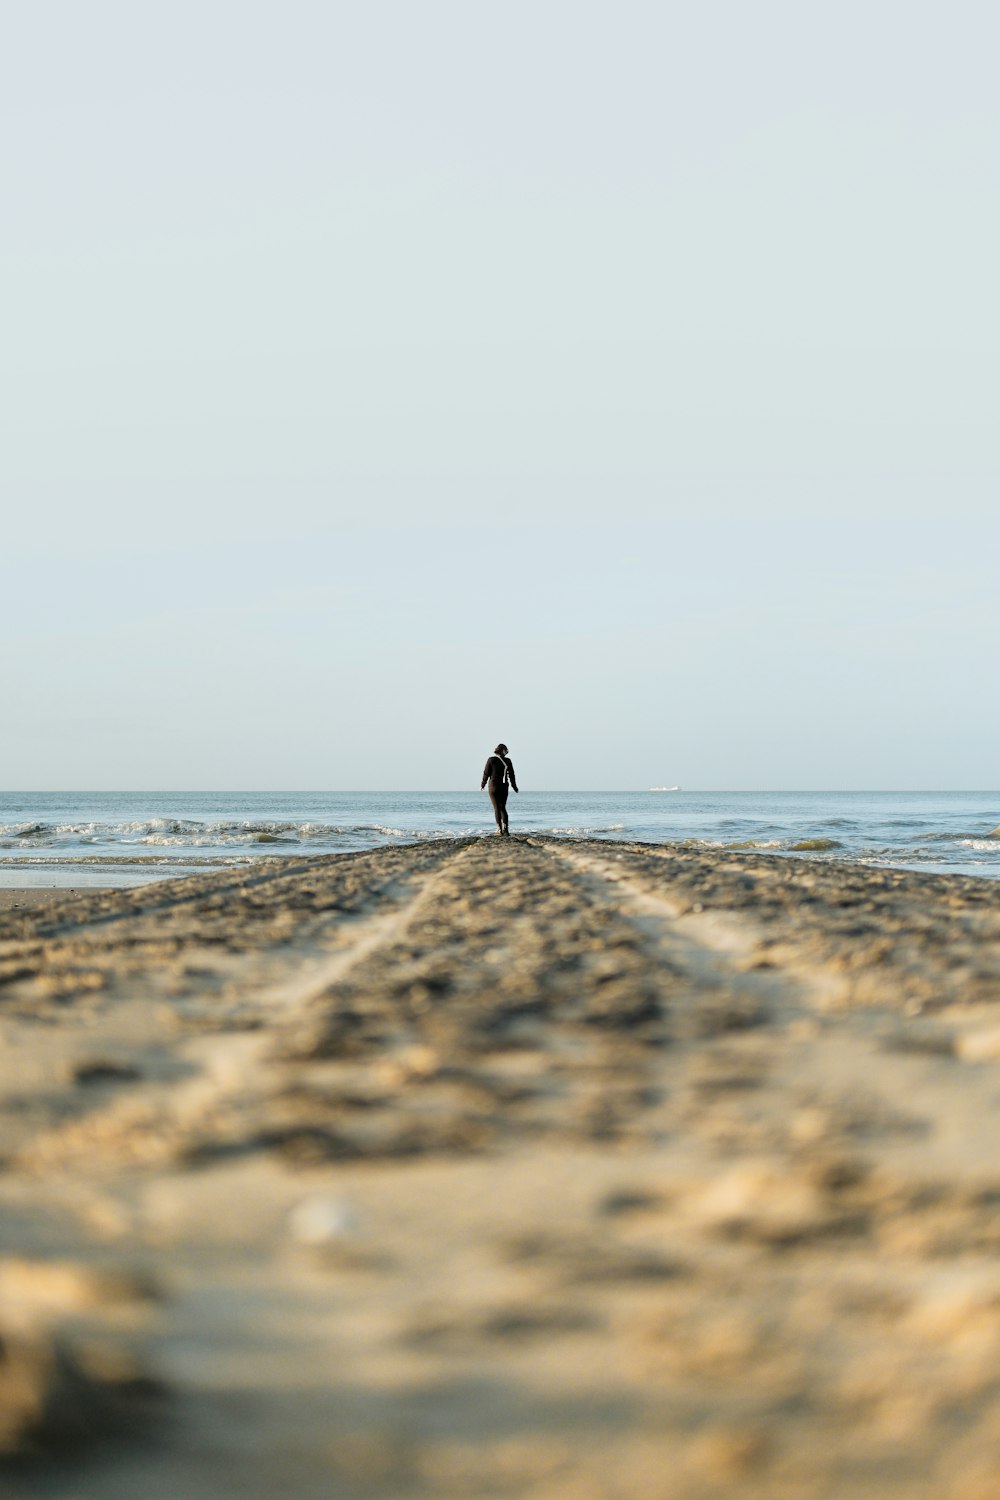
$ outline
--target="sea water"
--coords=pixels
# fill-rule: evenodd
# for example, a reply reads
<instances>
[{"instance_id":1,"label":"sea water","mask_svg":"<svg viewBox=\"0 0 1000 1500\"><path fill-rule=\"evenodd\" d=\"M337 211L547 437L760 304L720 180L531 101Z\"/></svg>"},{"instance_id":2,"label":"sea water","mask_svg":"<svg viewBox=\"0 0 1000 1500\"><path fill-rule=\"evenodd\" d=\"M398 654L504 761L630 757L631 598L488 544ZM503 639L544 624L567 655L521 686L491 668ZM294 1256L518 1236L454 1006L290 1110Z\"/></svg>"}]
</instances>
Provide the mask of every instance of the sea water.
<instances>
[{"instance_id":1,"label":"sea water","mask_svg":"<svg viewBox=\"0 0 1000 1500\"><path fill-rule=\"evenodd\" d=\"M0 793L0 885L130 884L228 865L243 866L278 856L312 856L442 837L489 835L495 826L486 794L459 792L144 792ZM526 790L509 798L512 832L673 843L703 848L764 850L780 855L1000 877L1000 792L755 792L645 791L563 792Z\"/></svg>"}]
</instances>

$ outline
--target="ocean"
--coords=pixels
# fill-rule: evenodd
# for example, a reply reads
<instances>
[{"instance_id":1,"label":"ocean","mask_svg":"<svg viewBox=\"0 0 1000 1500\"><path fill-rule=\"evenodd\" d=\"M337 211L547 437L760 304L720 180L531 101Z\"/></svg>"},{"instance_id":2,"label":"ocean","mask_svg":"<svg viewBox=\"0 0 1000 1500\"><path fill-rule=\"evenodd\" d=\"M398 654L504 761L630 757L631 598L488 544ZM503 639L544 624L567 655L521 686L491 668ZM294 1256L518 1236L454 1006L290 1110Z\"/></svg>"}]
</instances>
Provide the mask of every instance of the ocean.
<instances>
[{"instance_id":1,"label":"ocean","mask_svg":"<svg viewBox=\"0 0 1000 1500\"><path fill-rule=\"evenodd\" d=\"M135 884L216 867L253 864L278 856L326 854L444 836L484 835L494 828L486 794L459 792L16 792L0 793L0 884L10 886ZM786 856L845 860L875 865L1000 877L1000 792L714 792L686 791L550 792L528 790L510 797L511 831L686 844L721 849L756 849Z\"/></svg>"}]
</instances>

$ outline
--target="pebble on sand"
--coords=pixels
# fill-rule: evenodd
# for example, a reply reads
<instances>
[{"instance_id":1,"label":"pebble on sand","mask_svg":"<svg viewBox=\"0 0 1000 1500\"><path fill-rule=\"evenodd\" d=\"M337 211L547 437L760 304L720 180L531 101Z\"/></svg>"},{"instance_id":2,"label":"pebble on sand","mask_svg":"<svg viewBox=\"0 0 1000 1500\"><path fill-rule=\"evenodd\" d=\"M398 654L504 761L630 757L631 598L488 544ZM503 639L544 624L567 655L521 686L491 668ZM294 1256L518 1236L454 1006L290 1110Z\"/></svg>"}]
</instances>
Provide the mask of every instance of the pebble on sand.
<instances>
[{"instance_id":1,"label":"pebble on sand","mask_svg":"<svg viewBox=\"0 0 1000 1500\"><path fill-rule=\"evenodd\" d=\"M289 1228L292 1236L298 1243L309 1246L323 1246L353 1238L360 1230L360 1218L354 1205L347 1199L331 1195L315 1194L301 1200L292 1210L289 1216Z\"/></svg>"}]
</instances>

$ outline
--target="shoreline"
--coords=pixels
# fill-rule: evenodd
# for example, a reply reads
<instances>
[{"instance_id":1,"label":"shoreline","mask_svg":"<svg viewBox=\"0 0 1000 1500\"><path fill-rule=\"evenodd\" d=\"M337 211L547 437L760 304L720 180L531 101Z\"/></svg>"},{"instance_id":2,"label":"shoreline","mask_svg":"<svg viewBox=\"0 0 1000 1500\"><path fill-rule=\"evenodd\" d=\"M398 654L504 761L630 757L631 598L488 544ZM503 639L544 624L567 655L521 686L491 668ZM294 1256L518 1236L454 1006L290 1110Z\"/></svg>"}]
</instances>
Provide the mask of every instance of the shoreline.
<instances>
[{"instance_id":1,"label":"shoreline","mask_svg":"<svg viewBox=\"0 0 1000 1500\"><path fill-rule=\"evenodd\" d=\"M47 860L28 857L19 862L0 863L0 907L9 901L9 892L36 890L57 894L95 890L132 889L164 882L200 878L210 874L234 874L240 871L265 871L275 866L357 855L490 840L495 835L489 829L480 834L437 835L329 852L268 853L263 855L171 861L169 857L152 855L123 858L107 855L79 860L69 856ZM746 841L724 844L686 839L654 840L593 838L585 835L514 831L514 837L523 842L548 842L568 845L592 843L605 848L624 844L629 848L721 860L747 856L754 859L812 865L825 869L866 870L943 878L953 877L988 883L1000 882L1000 869L991 872L974 863L889 860L883 863L839 852L819 858L811 847L779 849L758 846Z\"/></svg>"},{"instance_id":2,"label":"shoreline","mask_svg":"<svg viewBox=\"0 0 1000 1500\"><path fill-rule=\"evenodd\" d=\"M78 884L151 878L159 864L173 875L183 868L232 867L244 859L321 855L395 846L429 839L490 835L493 824L485 794L472 789L453 793L58 793L0 797L0 882ZM528 837L569 836L671 844L724 854L744 850L871 863L880 867L943 870L1000 879L1000 793L743 793L545 792L528 789L512 805L518 833ZM103 873L117 862L119 874Z\"/></svg>"},{"instance_id":3,"label":"shoreline","mask_svg":"<svg viewBox=\"0 0 1000 1500\"><path fill-rule=\"evenodd\" d=\"M819 1489L869 1500L936 1500L990 1493L1000 1410L1000 1236L993 1120L1000 1075L1000 891L987 880L761 853L517 835L509 839L445 839L308 859L296 856L123 889L6 891L0 903L0 1333L21 1360L20 1385L57 1403L60 1366L42 1355L59 1345L101 1440L86 1459L89 1500L156 1492L206 1500L223 1489L266 1500L283 1486L301 1500L619 1499L625 1493L665 1500L811 1500ZM0 1381L0 1478L15 1500L52 1500L71 1441L56 1423L39 1434ZM132 1436L123 1444L112 1416L123 1408Z\"/></svg>"},{"instance_id":4,"label":"shoreline","mask_svg":"<svg viewBox=\"0 0 1000 1500\"><path fill-rule=\"evenodd\" d=\"M95 892L103 893L122 888L112 885L98 886L7 886L0 885L0 913L13 909L35 907L48 905L63 898L70 898Z\"/></svg>"}]
</instances>

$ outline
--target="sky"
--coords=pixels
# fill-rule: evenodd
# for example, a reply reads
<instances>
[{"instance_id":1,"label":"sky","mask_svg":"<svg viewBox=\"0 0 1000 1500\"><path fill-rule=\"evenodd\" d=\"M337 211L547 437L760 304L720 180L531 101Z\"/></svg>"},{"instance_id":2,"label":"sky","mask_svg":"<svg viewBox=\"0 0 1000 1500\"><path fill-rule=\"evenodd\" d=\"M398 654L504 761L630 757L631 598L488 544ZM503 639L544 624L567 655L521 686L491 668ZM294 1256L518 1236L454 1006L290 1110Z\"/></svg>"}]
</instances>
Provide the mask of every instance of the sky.
<instances>
[{"instance_id":1,"label":"sky","mask_svg":"<svg viewBox=\"0 0 1000 1500\"><path fill-rule=\"evenodd\" d=\"M198 0L159 5L41 0L5 10L0 90L0 787L43 788L454 788L477 785L485 753L503 738L525 787L988 788L1000 786L996 644L1000 637L1000 100L995 81L1000 12L984 3L619 0L535 0L492 8L461 0Z\"/></svg>"}]
</instances>

